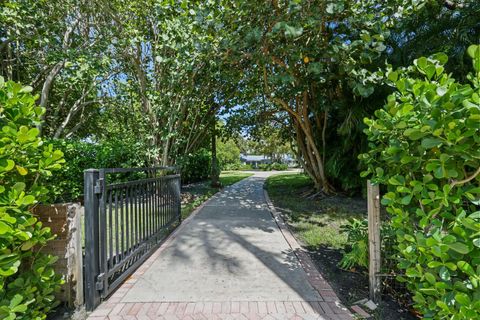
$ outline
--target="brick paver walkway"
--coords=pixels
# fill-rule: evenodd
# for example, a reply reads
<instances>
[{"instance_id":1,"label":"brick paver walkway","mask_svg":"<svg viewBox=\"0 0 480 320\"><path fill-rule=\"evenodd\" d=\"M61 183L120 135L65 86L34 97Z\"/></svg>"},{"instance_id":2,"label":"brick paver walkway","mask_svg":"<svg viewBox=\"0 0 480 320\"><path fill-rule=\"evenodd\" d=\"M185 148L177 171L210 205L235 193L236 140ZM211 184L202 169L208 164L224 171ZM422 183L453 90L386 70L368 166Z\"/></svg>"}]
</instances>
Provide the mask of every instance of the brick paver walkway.
<instances>
[{"instance_id":1,"label":"brick paver walkway","mask_svg":"<svg viewBox=\"0 0 480 320\"><path fill-rule=\"evenodd\" d=\"M88 320L145 319L331 319L353 319L351 313L341 305L336 294L315 268L308 255L302 250L272 206L262 188L265 178L270 174L263 172L224 189L198 210L178 228L160 248L114 293L89 316Z\"/></svg>"}]
</instances>

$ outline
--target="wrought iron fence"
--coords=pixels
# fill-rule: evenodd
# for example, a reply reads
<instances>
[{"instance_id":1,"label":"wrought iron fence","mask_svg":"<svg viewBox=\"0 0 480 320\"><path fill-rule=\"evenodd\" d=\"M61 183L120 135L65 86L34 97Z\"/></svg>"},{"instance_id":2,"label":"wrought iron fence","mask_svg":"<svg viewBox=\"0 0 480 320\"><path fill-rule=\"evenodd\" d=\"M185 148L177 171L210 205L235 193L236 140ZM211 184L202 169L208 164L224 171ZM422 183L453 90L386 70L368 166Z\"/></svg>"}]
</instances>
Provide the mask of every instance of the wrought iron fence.
<instances>
[{"instance_id":1,"label":"wrought iron fence","mask_svg":"<svg viewBox=\"0 0 480 320\"><path fill-rule=\"evenodd\" d=\"M173 167L157 167L151 168L116 169L90 169L85 171L85 296L87 310L91 311L132 273L159 245L172 229L181 220L180 175L177 169Z\"/></svg>"}]
</instances>

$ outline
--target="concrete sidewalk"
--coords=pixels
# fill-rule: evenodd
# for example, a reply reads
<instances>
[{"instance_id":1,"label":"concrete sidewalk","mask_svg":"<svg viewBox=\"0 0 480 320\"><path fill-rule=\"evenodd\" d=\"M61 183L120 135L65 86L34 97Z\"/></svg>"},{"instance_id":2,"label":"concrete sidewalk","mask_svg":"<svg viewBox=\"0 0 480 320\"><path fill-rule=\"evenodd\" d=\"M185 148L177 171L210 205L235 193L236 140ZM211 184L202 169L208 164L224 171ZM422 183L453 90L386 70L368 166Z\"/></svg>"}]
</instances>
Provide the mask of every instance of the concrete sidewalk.
<instances>
[{"instance_id":1,"label":"concrete sidewalk","mask_svg":"<svg viewBox=\"0 0 480 320\"><path fill-rule=\"evenodd\" d=\"M280 229L272 215L264 195L263 186L266 177L272 173L258 172L253 176L225 189L210 200L191 218L184 222L159 250L152 255L115 293L90 315L89 319L288 319L353 319L348 310L341 306L334 292L312 265L307 255L299 250L294 239L285 228Z\"/></svg>"}]
</instances>

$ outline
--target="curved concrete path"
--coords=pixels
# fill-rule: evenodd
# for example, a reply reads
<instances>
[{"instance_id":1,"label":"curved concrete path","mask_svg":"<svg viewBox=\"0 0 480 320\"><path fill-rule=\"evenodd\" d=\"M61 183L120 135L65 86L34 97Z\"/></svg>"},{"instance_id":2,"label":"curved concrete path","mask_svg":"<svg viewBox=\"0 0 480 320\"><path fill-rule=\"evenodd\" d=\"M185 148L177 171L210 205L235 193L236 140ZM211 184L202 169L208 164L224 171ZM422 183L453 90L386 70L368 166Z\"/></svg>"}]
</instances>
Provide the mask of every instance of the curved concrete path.
<instances>
[{"instance_id":1,"label":"curved concrete path","mask_svg":"<svg viewBox=\"0 0 480 320\"><path fill-rule=\"evenodd\" d=\"M256 172L253 176L227 188L218 193L181 225L159 249L107 300L90 315L89 319L288 319L352 319L351 313L340 305L334 292L312 265L307 255L302 253L291 234L276 220L263 191L263 182L272 173Z\"/></svg>"}]
</instances>

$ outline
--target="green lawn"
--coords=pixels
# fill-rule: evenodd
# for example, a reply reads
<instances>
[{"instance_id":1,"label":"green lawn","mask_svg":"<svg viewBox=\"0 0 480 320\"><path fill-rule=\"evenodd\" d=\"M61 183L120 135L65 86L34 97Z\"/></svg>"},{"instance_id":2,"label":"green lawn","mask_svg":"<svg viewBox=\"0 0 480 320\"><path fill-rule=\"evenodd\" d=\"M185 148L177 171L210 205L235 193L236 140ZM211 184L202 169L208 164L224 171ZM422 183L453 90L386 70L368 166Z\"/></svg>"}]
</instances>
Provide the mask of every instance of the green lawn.
<instances>
[{"instance_id":1,"label":"green lawn","mask_svg":"<svg viewBox=\"0 0 480 320\"><path fill-rule=\"evenodd\" d=\"M289 173L271 176L267 179L266 188L271 199L275 206L282 214L291 228L299 239L305 246L311 249L316 249L322 246L334 249L343 249L346 244L346 235L340 232L340 226L347 223L349 218L356 217L361 217L365 212L362 206L364 202L360 200L336 196L311 200L306 196L312 188L313 184L308 176L301 174Z\"/></svg>"},{"instance_id":2,"label":"green lawn","mask_svg":"<svg viewBox=\"0 0 480 320\"><path fill-rule=\"evenodd\" d=\"M182 190L182 194L189 193L191 196L191 200L186 203L182 204L182 219L184 219L190 215L193 210L220 190L210 186L210 180L204 182L198 183L191 186ZM223 187L231 185L254 174L248 173L240 171L226 171L221 173L220 177L220 181Z\"/></svg>"}]
</instances>

